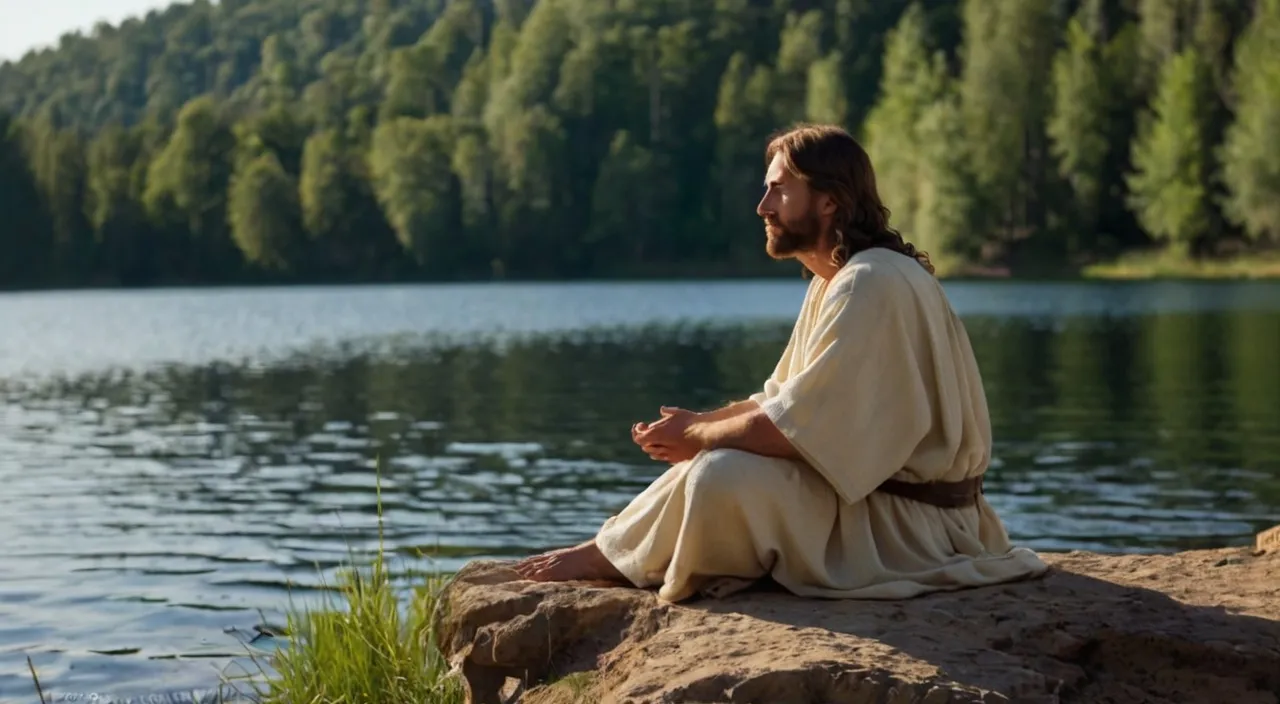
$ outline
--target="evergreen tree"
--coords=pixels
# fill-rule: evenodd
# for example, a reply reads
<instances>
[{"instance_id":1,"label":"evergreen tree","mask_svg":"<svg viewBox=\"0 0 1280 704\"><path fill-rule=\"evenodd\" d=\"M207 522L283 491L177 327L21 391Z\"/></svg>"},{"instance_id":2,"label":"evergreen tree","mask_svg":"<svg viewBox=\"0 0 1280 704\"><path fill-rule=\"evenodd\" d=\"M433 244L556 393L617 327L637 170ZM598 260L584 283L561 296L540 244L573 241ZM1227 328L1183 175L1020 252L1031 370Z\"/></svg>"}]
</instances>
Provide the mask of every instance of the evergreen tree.
<instances>
[{"instance_id":1,"label":"evergreen tree","mask_svg":"<svg viewBox=\"0 0 1280 704\"><path fill-rule=\"evenodd\" d=\"M963 70L960 91L968 147L985 218L979 225L985 231L1003 232L1006 240L1043 226L1046 220L1042 202L1048 162L1047 140L1044 130L1052 52L1059 33L1053 15L1053 0L1020 0L1016 2L991 2L987 0L967 0L964 5L964 25Z\"/></svg>"},{"instance_id":2,"label":"evergreen tree","mask_svg":"<svg viewBox=\"0 0 1280 704\"><path fill-rule=\"evenodd\" d=\"M825 19L821 10L814 9L804 13L788 13L781 31L775 69L777 79L775 120L782 125L804 119L807 107L807 81L811 66L821 59L823 50L822 32Z\"/></svg>"},{"instance_id":3,"label":"evergreen tree","mask_svg":"<svg viewBox=\"0 0 1280 704\"><path fill-rule=\"evenodd\" d=\"M975 221L976 183L971 171L969 157L965 150L956 146L965 143L965 125L959 97L954 90L949 90L925 110L917 126L917 133L920 139L918 204L912 230L904 234L919 247L930 253L939 272L944 272L966 261L982 260L981 240L972 235L971 224Z\"/></svg>"},{"instance_id":4,"label":"evergreen tree","mask_svg":"<svg viewBox=\"0 0 1280 704\"><path fill-rule=\"evenodd\" d=\"M812 63L809 68L807 78L806 119L812 122L847 126L850 107L841 73L843 61L841 52L834 52Z\"/></svg>"},{"instance_id":5,"label":"evergreen tree","mask_svg":"<svg viewBox=\"0 0 1280 704\"><path fill-rule=\"evenodd\" d=\"M1224 180L1230 191L1224 205L1227 215L1249 235L1256 238L1280 238L1280 0L1259 0L1255 17L1238 46L1233 77L1237 100L1234 121L1227 130L1221 154Z\"/></svg>"},{"instance_id":6,"label":"evergreen tree","mask_svg":"<svg viewBox=\"0 0 1280 704\"><path fill-rule=\"evenodd\" d=\"M891 223L918 246L930 252L940 270L963 248L968 215L969 185L963 173L967 159L962 129L957 133L953 83L947 73L945 55L931 49L923 6L912 4L887 38L880 100L870 112L865 128L868 152L877 169L877 187L892 215Z\"/></svg>"},{"instance_id":7,"label":"evergreen tree","mask_svg":"<svg viewBox=\"0 0 1280 704\"><path fill-rule=\"evenodd\" d=\"M1208 71L1198 51L1191 47L1174 56L1160 72L1151 111L1143 117L1133 149L1134 172L1126 179L1131 192L1130 204L1145 230L1155 239L1169 241L1185 253L1198 254L1207 249L1211 223L1211 207L1208 179L1210 174L1207 109L1210 85Z\"/></svg>"},{"instance_id":8,"label":"evergreen tree","mask_svg":"<svg viewBox=\"0 0 1280 704\"><path fill-rule=\"evenodd\" d=\"M1128 26L1108 41L1104 34L1106 27L1099 9L1101 2L1085 3L1068 24L1065 45L1055 57L1053 68L1053 105L1046 124L1052 152L1057 161L1057 171L1071 191L1067 220L1068 236L1066 244L1068 252L1077 256L1094 248L1101 229L1113 230L1118 224L1114 215L1123 205L1110 187L1119 177L1133 122L1131 116L1132 82L1127 72L1133 63L1134 34Z\"/></svg>"},{"instance_id":9,"label":"evergreen tree","mask_svg":"<svg viewBox=\"0 0 1280 704\"><path fill-rule=\"evenodd\" d=\"M716 129L716 150L711 178L715 181L719 200L714 205L716 221L722 234L721 245L730 252L729 258L740 260L754 258L732 241L746 232L761 232L761 223L754 211L754 205L760 196L764 169L763 158L765 138L777 128L772 116L773 106L774 72L767 66L752 65L745 52L734 52L721 78L714 117Z\"/></svg>"}]
</instances>

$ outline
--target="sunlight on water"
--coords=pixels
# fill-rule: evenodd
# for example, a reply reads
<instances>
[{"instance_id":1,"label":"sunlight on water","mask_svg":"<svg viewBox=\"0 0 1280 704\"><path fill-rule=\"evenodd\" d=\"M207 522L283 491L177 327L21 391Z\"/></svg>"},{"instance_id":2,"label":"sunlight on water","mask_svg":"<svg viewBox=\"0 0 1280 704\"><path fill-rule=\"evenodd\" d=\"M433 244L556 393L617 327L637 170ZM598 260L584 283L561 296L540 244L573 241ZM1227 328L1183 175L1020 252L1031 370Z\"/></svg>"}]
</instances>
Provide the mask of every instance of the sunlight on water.
<instances>
[{"instance_id":1,"label":"sunlight on water","mask_svg":"<svg viewBox=\"0 0 1280 704\"><path fill-rule=\"evenodd\" d=\"M265 361L298 347L343 346L358 340L365 344L394 344L395 335L427 333L467 337L578 330L601 326L794 319L807 284L797 279L742 282L519 284L184 290L10 293L0 295L0 375L94 372L117 365L130 368L159 363L194 364L235 360ZM1280 297L1280 283L1059 283L961 282L946 285L960 314L1051 320L1074 316L1131 316L1167 312L1263 309L1274 310Z\"/></svg>"},{"instance_id":2,"label":"sunlight on water","mask_svg":"<svg viewBox=\"0 0 1280 704\"><path fill-rule=\"evenodd\" d=\"M32 294L0 296L0 481L4 484L0 595L0 700L33 698L24 658L30 654L48 691L131 694L216 684L218 670L235 669L262 620L281 622L288 598L314 599L350 554L377 546L376 493L380 460L385 537L404 570L453 570L475 557L505 557L580 541L662 471L631 445L627 428L666 403L702 409L753 392L773 367L802 294L804 282L435 287ZM1280 287L1269 284L1197 285L1003 284L948 284L982 363L997 441L988 494L1018 542L1040 549L1163 550L1239 543L1280 517Z\"/></svg>"}]
</instances>

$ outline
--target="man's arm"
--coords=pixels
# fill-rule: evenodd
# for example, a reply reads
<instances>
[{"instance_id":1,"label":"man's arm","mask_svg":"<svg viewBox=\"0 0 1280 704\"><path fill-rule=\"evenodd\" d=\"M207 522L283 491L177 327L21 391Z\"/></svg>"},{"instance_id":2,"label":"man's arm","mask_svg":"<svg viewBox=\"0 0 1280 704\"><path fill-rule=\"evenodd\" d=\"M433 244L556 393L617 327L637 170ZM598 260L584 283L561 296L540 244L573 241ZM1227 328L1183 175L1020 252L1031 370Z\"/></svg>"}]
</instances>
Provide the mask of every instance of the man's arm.
<instances>
[{"instance_id":1,"label":"man's arm","mask_svg":"<svg viewBox=\"0 0 1280 704\"><path fill-rule=\"evenodd\" d=\"M723 407L712 411L700 413L699 416L702 422L716 422L731 419L747 412L758 409L758 404L748 399L746 400L733 402Z\"/></svg>"},{"instance_id":2,"label":"man's arm","mask_svg":"<svg viewBox=\"0 0 1280 704\"><path fill-rule=\"evenodd\" d=\"M716 419L706 416L701 417L691 425L688 432L703 450L726 449L737 449L761 455L797 459L802 457L755 401L747 400L733 405L741 408L733 415Z\"/></svg>"}]
</instances>

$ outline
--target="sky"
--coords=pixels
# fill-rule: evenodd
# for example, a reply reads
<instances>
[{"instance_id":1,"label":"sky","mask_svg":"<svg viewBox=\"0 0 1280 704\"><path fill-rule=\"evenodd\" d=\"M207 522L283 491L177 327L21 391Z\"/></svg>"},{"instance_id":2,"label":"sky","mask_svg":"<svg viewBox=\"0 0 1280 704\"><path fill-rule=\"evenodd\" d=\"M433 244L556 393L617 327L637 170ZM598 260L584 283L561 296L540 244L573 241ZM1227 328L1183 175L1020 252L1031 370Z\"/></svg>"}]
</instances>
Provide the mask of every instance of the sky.
<instances>
[{"instance_id":1,"label":"sky","mask_svg":"<svg viewBox=\"0 0 1280 704\"><path fill-rule=\"evenodd\" d=\"M63 33L79 29L87 35L100 19L116 24L130 16L145 14L148 10L172 4L167 0L0 0L0 61L19 59L28 49L54 45Z\"/></svg>"}]
</instances>

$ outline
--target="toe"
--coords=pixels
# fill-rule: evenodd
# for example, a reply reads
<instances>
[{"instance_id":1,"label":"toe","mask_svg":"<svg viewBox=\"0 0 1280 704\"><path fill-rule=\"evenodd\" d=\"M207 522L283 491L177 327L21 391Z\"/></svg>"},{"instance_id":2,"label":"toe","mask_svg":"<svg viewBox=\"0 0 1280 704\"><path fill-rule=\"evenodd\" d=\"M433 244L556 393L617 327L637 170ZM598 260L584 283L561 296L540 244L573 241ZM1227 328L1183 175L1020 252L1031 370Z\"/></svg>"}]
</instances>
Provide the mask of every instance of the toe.
<instances>
[{"instance_id":1,"label":"toe","mask_svg":"<svg viewBox=\"0 0 1280 704\"><path fill-rule=\"evenodd\" d=\"M530 578L536 581L555 581L559 566L562 564L562 560L552 557L540 563L533 572Z\"/></svg>"},{"instance_id":2,"label":"toe","mask_svg":"<svg viewBox=\"0 0 1280 704\"><path fill-rule=\"evenodd\" d=\"M518 563L513 569L525 579L536 580L538 575L544 571L546 566L546 558L543 556L538 556L533 558L529 558Z\"/></svg>"},{"instance_id":3,"label":"toe","mask_svg":"<svg viewBox=\"0 0 1280 704\"><path fill-rule=\"evenodd\" d=\"M535 567L537 568L532 568L524 574L525 579L532 581L545 581L545 576L547 571L545 567Z\"/></svg>"}]
</instances>

